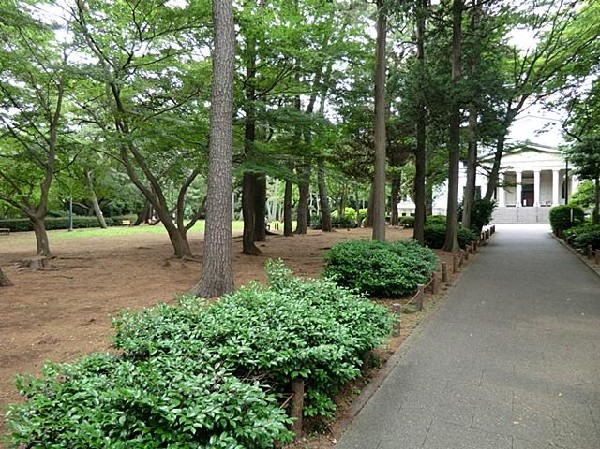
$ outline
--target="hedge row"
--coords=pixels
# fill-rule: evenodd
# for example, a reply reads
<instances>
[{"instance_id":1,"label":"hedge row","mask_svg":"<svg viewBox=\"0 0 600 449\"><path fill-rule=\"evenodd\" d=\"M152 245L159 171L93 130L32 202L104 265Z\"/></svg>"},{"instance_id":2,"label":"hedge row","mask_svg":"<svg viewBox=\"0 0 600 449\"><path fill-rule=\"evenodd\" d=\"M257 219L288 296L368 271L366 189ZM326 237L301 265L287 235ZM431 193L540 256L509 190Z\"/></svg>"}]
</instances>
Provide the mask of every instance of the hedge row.
<instances>
[{"instance_id":1,"label":"hedge row","mask_svg":"<svg viewBox=\"0 0 600 449\"><path fill-rule=\"evenodd\" d=\"M591 244L593 250L600 250L600 224L585 223L574 227L572 227L564 231L564 235L565 241L575 248L581 251L586 251Z\"/></svg>"},{"instance_id":2,"label":"hedge row","mask_svg":"<svg viewBox=\"0 0 600 449\"><path fill-rule=\"evenodd\" d=\"M30 219L8 219L4 220L0 220L0 228L6 228L13 232L33 231L33 225ZM69 227L69 221L68 217L47 217L45 220L45 230L68 229ZM99 225L97 217L91 217L73 216L73 228L83 228L98 227ZM117 216L119 217L105 218L107 225L121 225L124 220L135 221L135 216Z\"/></svg>"},{"instance_id":3,"label":"hedge row","mask_svg":"<svg viewBox=\"0 0 600 449\"><path fill-rule=\"evenodd\" d=\"M328 280L303 280L292 277L290 271L278 261L267 264L267 286L251 284L211 304L192 298L182 298L177 306L161 305L138 312L126 312L112 322L117 332L113 342L121 355L92 355L70 365L46 365L41 377L30 376L20 381L21 393L29 400L10 409L9 422L15 447L124 448L271 448L277 442L290 442L290 419L280 406L289 395L291 380L301 378L306 384L305 415L331 415L335 409L333 398L343 384L357 377L367 353L382 341L389 331L393 318L386 309Z\"/></svg>"},{"instance_id":4,"label":"hedge row","mask_svg":"<svg viewBox=\"0 0 600 449\"><path fill-rule=\"evenodd\" d=\"M445 239L446 229L446 225L434 223L435 224L426 224L424 231L425 244L430 248L439 249L443 247ZM459 246L463 249L477 239L477 236L473 230L464 228L458 228L457 234Z\"/></svg>"},{"instance_id":5,"label":"hedge row","mask_svg":"<svg viewBox=\"0 0 600 449\"><path fill-rule=\"evenodd\" d=\"M567 205L559 205L561 206L556 206L550 209L549 214L549 219L552 231L557 237L563 237L564 231L584 222L584 213L583 209L577 206Z\"/></svg>"}]
</instances>

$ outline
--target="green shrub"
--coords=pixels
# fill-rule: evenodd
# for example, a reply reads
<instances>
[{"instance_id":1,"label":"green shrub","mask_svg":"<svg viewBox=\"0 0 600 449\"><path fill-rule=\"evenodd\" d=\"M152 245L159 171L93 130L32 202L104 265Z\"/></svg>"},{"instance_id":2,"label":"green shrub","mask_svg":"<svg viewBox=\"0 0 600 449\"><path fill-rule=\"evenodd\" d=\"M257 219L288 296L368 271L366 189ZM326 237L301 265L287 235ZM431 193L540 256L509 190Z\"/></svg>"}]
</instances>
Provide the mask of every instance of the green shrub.
<instances>
[{"instance_id":1,"label":"green shrub","mask_svg":"<svg viewBox=\"0 0 600 449\"><path fill-rule=\"evenodd\" d=\"M600 224L584 223L568 229L564 231L564 237L567 242L574 247L579 250L585 251L591 245L594 250L600 250Z\"/></svg>"},{"instance_id":2,"label":"green shrub","mask_svg":"<svg viewBox=\"0 0 600 449\"><path fill-rule=\"evenodd\" d=\"M414 227L414 223L415 219L413 216L403 216L399 218L399 224L405 227L406 228L410 228Z\"/></svg>"},{"instance_id":3,"label":"green shrub","mask_svg":"<svg viewBox=\"0 0 600 449\"><path fill-rule=\"evenodd\" d=\"M481 233L482 229L491 222L493 212L497 205L494 200L476 199L473 203L471 214L471 228L477 233ZM463 209L463 202L460 203L457 216L462 217Z\"/></svg>"},{"instance_id":4,"label":"green shrub","mask_svg":"<svg viewBox=\"0 0 600 449\"><path fill-rule=\"evenodd\" d=\"M559 205L550 209L549 214L549 219L552 231L557 237L562 237L564 231L583 222L584 220L584 210L577 206L567 205Z\"/></svg>"},{"instance_id":5,"label":"green shrub","mask_svg":"<svg viewBox=\"0 0 600 449\"><path fill-rule=\"evenodd\" d=\"M446 225L436 224L427 224L424 229L424 233L425 245L430 248L437 249L441 249L443 246L445 241ZM458 241L460 248L464 249L467 245L472 243L477 237L477 236L473 230L464 228L458 228L457 235Z\"/></svg>"},{"instance_id":6,"label":"green shrub","mask_svg":"<svg viewBox=\"0 0 600 449\"><path fill-rule=\"evenodd\" d=\"M291 438L286 428L289 420L273 398L264 393L260 385L240 381L218 363L214 357L205 352L196 354L196 359L184 357L159 355L140 361L134 361L124 357L99 354L86 357L73 364L54 365L48 363L43 369L41 378L30 377L18 379L20 393L29 398L27 403L10 407L9 424L13 433L13 443L28 447L54 447L95 449L114 448L223 448L244 447L271 448L276 439L285 441Z\"/></svg>"},{"instance_id":7,"label":"green shrub","mask_svg":"<svg viewBox=\"0 0 600 449\"><path fill-rule=\"evenodd\" d=\"M291 379L304 378L306 387L305 414L331 416L335 409L333 398L343 384L357 377L367 353L379 344L388 333L393 319L386 309L328 280L303 280L293 277L279 260L267 266L267 286L251 284L212 304L186 296L175 306L163 304L137 312L126 312L112 322L116 330L114 345L121 355L91 355L71 364L45 366L41 377L27 377L19 381L20 392L29 399L23 404L10 407L9 422L15 447L117 448L271 448L276 441L287 442L292 438L287 428L292 421L278 405L289 396Z\"/></svg>"},{"instance_id":8,"label":"green shrub","mask_svg":"<svg viewBox=\"0 0 600 449\"><path fill-rule=\"evenodd\" d=\"M426 217L426 224L429 225L446 225L446 216L444 215L431 215Z\"/></svg>"},{"instance_id":9,"label":"green shrub","mask_svg":"<svg viewBox=\"0 0 600 449\"><path fill-rule=\"evenodd\" d=\"M29 231L33 231L33 227L32 222L28 219L11 219L7 220L0 220L0 227L7 228L14 232ZM69 221L68 217L47 217L45 220L45 224L46 230L67 229L69 228ZM73 216L73 228L84 228L97 227L100 226L96 217L91 217ZM106 218L107 224L112 224L111 219Z\"/></svg>"},{"instance_id":10,"label":"green shrub","mask_svg":"<svg viewBox=\"0 0 600 449\"><path fill-rule=\"evenodd\" d=\"M355 288L361 292L372 296L383 297L398 297L414 293L418 284L427 283L437 264L437 256L428 249L413 241L399 241L392 243L362 240L351 240L335 244L326 256L326 266L323 273L325 277L333 278L339 284L346 287Z\"/></svg>"}]
</instances>

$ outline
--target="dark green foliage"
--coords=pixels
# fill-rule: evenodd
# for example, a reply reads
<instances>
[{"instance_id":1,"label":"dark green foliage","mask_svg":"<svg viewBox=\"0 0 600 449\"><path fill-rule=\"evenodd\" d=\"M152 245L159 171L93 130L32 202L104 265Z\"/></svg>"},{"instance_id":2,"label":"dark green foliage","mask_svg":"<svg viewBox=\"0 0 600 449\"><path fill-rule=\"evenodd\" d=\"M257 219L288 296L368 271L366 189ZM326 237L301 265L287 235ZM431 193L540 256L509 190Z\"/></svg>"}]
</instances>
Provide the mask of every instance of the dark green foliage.
<instances>
[{"instance_id":1,"label":"dark green foliage","mask_svg":"<svg viewBox=\"0 0 600 449\"><path fill-rule=\"evenodd\" d=\"M594 250L600 250L600 224L584 223L568 229L564 231L565 240L571 245L577 249L582 251L586 251L590 244Z\"/></svg>"},{"instance_id":2,"label":"dark green foliage","mask_svg":"<svg viewBox=\"0 0 600 449\"><path fill-rule=\"evenodd\" d=\"M399 224L405 227L406 228L412 228L414 225L415 218L412 216L404 216L399 218Z\"/></svg>"},{"instance_id":3,"label":"dark green foliage","mask_svg":"<svg viewBox=\"0 0 600 449\"><path fill-rule=\"evenodd\" d=\"M339 285L357 289L361 292L375 297L399 297L414 293L418 284L424 284L428 282L436 267L437 257L433 252L414 241L400 241L389 243L379 241L357 240L352 240L336 244L326 255L326 266L322 275L335 279Z\"/></svg>"},{"instance_id":4,"label":"dark green foliage","mask_svg":"<svg viewBox=\"0 0 600 449\"><path fill-rule=\"evenodd\" d=\"M550 209L549 214L549 218L552 231L557 237L562 237L564 231L583 222L584 218L584 210L577 206L567 205L560 205Z\"/></svg>"},{"instance_id":5,"label":"dark green foliage","mask_svg":"<svg viewBox=\"0 0 600 449\"><path fill-rule=\"evenodd\" d=\"M444 244L446 228L446 224L427 224L424 229L425 245L430 248L437 249L441 249ZM472 243L477 237L474 231L470 229L458 228L457 235L459 246L464 249L467 245Z\"/></svg>"},{"instance_id":6,"label":"dark green foliage","mask_svg":"<svg viewBox=\"0 0 600 449\"><path fill-rule=\"evenodd\" d=\"M444 215L431 215L426 217L426 224L429 225L446 225L446 216Z\"/></svg>"},{"instance_id":7,"label":"dark green foliage","mask_svg":"<svg viewBox=\"0 0 600 449\"><path fill-rule=\"evenodd\" d=\"M33 227L32 222L28 219L9 219L7 220L0 220L0 227L7 228L12 232L33 231ZM84 228L99 227L98 218L89 216L84 217L80 216L73 216L73 229ZM69 225L68 217L49 217L45 219L45 230L68 229ZM136 215L127 215L129 216L105 217L106 225L121 225L124 220L128 220L132 223L136 220Z\"/></svg>"},{"instance_id":8,"label":"dark green foliage","mask_svg":"<svg viewBox=\"0 0 600 449\"><path fill-rule=\"evenodd\" d=\"M495 200L476 199L473 203L471 214L471 226L476 233L481 233L483 227L489 224L492 218L492 214L497 205ZM462 215L462 202L459 206L458 215L460 218Z\"/></svg>"},{"instance_id":9,"label":"dark green foliage","mask_svg":"<svg viewBox=\"0 0 600 449\"><path fill-rule=\"evenodd\" d=\"M15 447L124 448L270 448L278 441L290 441L290 418L277 405L289 396L291 379L302 378L306 384L305 415L332 415L335 410L334 395L344 383L357 377L369 351L378 345L388 333L393 318L385 309L328 280L303 280L293 277L280 261L270 262L267 268L268 286L254 284L241 289L213 304L189 297L182 298L176 307L164 304L137 312L127 312L113 322L116 332L114 346L122 351L120 356L92 355L70 365L46 365L41 378L28 377L19 381L20 391L29 399L25 404L12 406L9 419Z\"/></svg>"},{"instance_id":10,"label":"dark green foliage","mask_svg":"<svg viewBox=\"0 0 600 449\"><path fill-rule=\"evenodd\" d=\"M332 216L331 221L332 219L332 227L339 228L353 228L357 226L356 219L351 216L345 215L339 216L341 217L336 216ZM322 229L322 224L320 216L313 216L311 220L311 227L314 229Z\"/></svg>"},{"instance_id":11,"label":"dark green foliage","mask_svg":"<svg viewBox=\"0 0 600 449\"><path fill-rule=\"evenodd\" d=\"M41 378L30 377L18 379L20 392L30 400L24 404L11 407L9 424L13 432L13 443L19 447L54 447L95 449L114 448L223 448L244 447L271 448L276 439L289 440L290 436L285 427L289 420L273 398L267 395L259 385L241 381L221 366L206 350L192 358L159 354L143 360L132 360L126 357L98 354L89 356L74 363L61 365L47 364L43 369Z\"/></svg>"}]
</instances>

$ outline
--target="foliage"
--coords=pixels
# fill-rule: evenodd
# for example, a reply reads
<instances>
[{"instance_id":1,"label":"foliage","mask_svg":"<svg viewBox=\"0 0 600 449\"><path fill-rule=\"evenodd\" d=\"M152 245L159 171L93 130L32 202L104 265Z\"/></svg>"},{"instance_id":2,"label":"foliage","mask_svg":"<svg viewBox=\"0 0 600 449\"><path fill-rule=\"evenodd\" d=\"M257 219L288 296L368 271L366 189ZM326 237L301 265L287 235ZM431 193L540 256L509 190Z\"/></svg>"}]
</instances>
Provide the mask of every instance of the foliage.
<instances>
[{"instance_id":1,"label":"foliage","mask_svg":"<svg viewBox=\"0 0 600 449\"><path fill-rule=\"evenodd\" d=\"M425 237L425 245L430 248L438 249L442 248L444 244L446 228L445 225L439 224L431 224L427 223L424 229ZM474 241L477 237L473 230L464 228L458 228L457 235L459 247L463 249Z\"/></svg>"},{"instance_id":2,"label":"foliage","mask_svg":"<svg viewBox=\"0 0 600 449\"><path fill-rule=\"evenodd\" d=\"M595 189L593 181L585 179L578 183L577 190L569 198L569 204L580 207L586 209L593 205L595 201Z\"/></svg>"},{"instance_id":3,"label":"foliage","mask_svg":"<svg viewBox=\"0 0 600 449\"><path fill-rule=\"evenodd\" d=\"M488 200L484 198L474 200L471 212L471 226L475 233L480 233L484 226L488 225L491 221L493 212L497 205L494 200ZM459 207L458 215L462 217L462 203Z\"/></svg>"},{"instance_id":4,"label":"foliage","mask_svg":"<svg viewBox=\"0 0 600 449\"><path fill-rule=\"evenodd\" d=\"M564 231L574 226L583 222L584 218L584 210L577 206L567 205L560 205L550 209L549 214L549 219L552 231L557 237L562 237Z\"/></svg>"},{"instance_id":5,"label":"foliage","mask_svg":"<svg viewBox=\"0 0 600 449\"><path fill-rule=\"evenodd\" d=\"M600 250L600 224L584 223L570 228L564 231L565 240L576 249L584 251L591 245L594 250Z\"/></svg>"},{"instance_id":6,"label":"foliage","mask_svg":"<svg viewBox=\"0 0 600 449\"><path fill-rule=\"evenodd\" d=\"M431 215L426 218L426 224L431 225L441 225L445 226L446 224L446 216L444 215Z\"/></svg>"},{"instance_id":7,"label":"foliage","mask_svg":"<svg viewBox=\"0 0 600 449\"><path fill-rule=\"evenodd\" d=\"M405 227L406 228L412 228L414 225L415 217L413 216L404 216L399 218L399 224Z\"/></svg>"},{"instance_id":8,"label":"foliage","mask_svg":"<svg viewBox=\"0 0 600 449\"><path fill-rule=\"evenodd\" d=\"M25 404L12 406L8 417L14 443L38 447L59 447L100 449L133 447L144 448L176 447L183 448L220 448L245 447L270 448L276 439L287 440L291 437L285 427L289 421L274 399L266 394L259 384L240 381L205 350L196 354L194 359L178 355L157 354L142 360L135 360L129 357L97 354L86 357L72 364L47 364L42 370L41 378L30 376L17 380L20 393L29 399Z\"/></svg>"},{"instance_id":9,"label":"foliage","mask_svg":"<svg viewBox=\"0 0 600 449\"><path fill-rule=\"evenodd\" d=\"M400 241L389 243L378 241L356 240L350 240L334 245L326 256L326 266L322 275L333 279L342 286L354 288L365 294L378 297L399 297L413 293L419 284L427 283L436 267L437 257L433 252L413 241Z\"/></svg>"},{"instance_id":10,"label":"foliage","mask_svg":"<svg viewBox=\"0 0 600 449\"><path fill-rule=\"evenodd\" d=\"M33 225L30 219L9 219L7 220L0 220L0 227L8 228L11 232L29 231L33 231ZM49 217L45 219L46 230L69 229L69 221L68 217L61 216L63 217ZM73 228L82 228L99 227L98 220L96 217L88 217L74 216L72 222ZM107 225L121 225L123 220L131 220L132 216L120 216L122 217L105 218Z\"/></svg>"},{"instance_id":11,"label":"foliage","mask_svg":"<svg viewBox=\"0 0 600 449\"><path fill-rule=\"evenodd\" d=\"M306 415L330 415L336 409L332 398L342 384L357 377L365 354L376 346L388 332L391 318L384 309L328 280L303 280L293 277L280 261L268 263L267 269L268 285L251 284L221 299L218 303L205 307L199 302L184 298L180 307L161 306L138 313L127 313L114 322L117 332L114 344L133 356L143 358L157 354L183 355L194 358L200 352L207 350L241 379L260 379L269 384L274 394L282 397L288 390L289 382L295 378L303 378L307 385Z\"/></svg>"}]
</instances>

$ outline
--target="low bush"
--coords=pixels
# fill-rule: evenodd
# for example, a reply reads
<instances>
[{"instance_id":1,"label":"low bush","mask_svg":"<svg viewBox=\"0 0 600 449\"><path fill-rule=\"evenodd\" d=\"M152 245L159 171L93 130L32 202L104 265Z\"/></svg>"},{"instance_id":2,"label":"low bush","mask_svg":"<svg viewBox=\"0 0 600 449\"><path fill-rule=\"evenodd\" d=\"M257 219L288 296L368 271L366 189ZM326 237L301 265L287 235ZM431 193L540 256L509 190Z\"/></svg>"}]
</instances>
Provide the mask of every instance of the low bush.
<instances>
[{"instance_id":1,"label":"low bush","mask_svg":"<svg viewBox=\"0 0 600 449\"><path fill-rule=\"evenodd\" d=\"M549 219L552 231L557 237L562 237L565 230L566 230L584 222L584 213L583 209L577 206L569 205L559 205L550 209L549 214Z\"/></svg>"},{"instance_id":2,"label":"low bush","mask_svg":"<svg viewBox=\"0 0 600 449\"><path fill-rule=\"evenodd\" d=\"M410 228L414 227L415 218L412 216L403 216L399 218L399 224L406 228Z\"/></svg>"},{"instance_id":3,"label":"low bush","mask_svg":"<svg viewBox=\"0 0 600 449\"><path fill-rule=\"evenodd\" d=\"M445 239L446 225L438 224L427 224L424 229L425 245L430 248L439 249L443 247ZM463 249L474 241L478 238L473 230L464 228L458 228L457 235L459 246Z\"/></svg>"},{"instance_id":4,"label":"low bush","mask_svg":"<svg viewBox=\"0 0 600 449\"><path fill-rule=\"evenodd\" d=\"M325 257L326 266L323 272L323 276L334 279L338 284L346 287L355 288L365 294L378 297L399 297L414 293L418 284L427 283L435 270L437 262L437 257L433 252L414 241L399 241L391 243L377 241L357 240L351 240L334 245Z\"/></svg>"},{"instance_id":5,"label":"low bush","mask_svg":"<svg viewBox=\"0 0 600 449\"><path fill-rule=\"evenodd\" d=\"M584 251L591 245L594 250L600 250L600 224L585 223L568 229L564 231L564 238L570 245L579 250Z\"/></svg>"},{"instance_id":6,"label":"low bush","mask_svg":"<svg viewBox=\"0 0 600 449\"><path fill-rule=\"evenodd\" d=\"M0 220L0 227L7 228L14 232L33 231L33 223L28 219L11 219L7 220ZM45 226L46 230L67 229L69 228L69 221L68 217L47 217L45 220ZM97 227L100 226L96 217L89 217L73 216L73 228L82 228ZM107 224L112 224L111 219L106 218Z\"/></svg>"},{"instance_id":7,"label":"low bush","mask_svg":"<svg viewBox=\"0 0 600 449\"><path fill-rule=\"evenodd\" d=\"M177 306L163 304L137 312L125 312L112 322L116 332L114 343L121 355L92 355L70 365L46 365L40 378L29 377L19 382L21 391L29 400L24 404L12 406L9 417L15 447L152 448L271 448L276 441L287 442L292 438L287 426L292 422L279 404L289 396L291 380L303 378L306 386L305 415L331 416L336 408L333 398L343 384L357 377L367 354L388 335L393 319L386 309L328 280L303 280L293 277L279 260L267 264L267 286L251 284L211 304L189 297L181 298Z\"/></svg>"},{"instance_id":8,"label":"low bush","mask_svg":"<svg viewBox=\"0 0 600 449\"><path fill-rule=\"evenodd\" d=\"M444 215L431 215L426 217L426 224L429 225L446 225L446 216Z\"/></svg>"}]
</instances>

